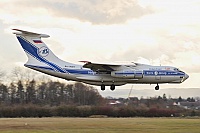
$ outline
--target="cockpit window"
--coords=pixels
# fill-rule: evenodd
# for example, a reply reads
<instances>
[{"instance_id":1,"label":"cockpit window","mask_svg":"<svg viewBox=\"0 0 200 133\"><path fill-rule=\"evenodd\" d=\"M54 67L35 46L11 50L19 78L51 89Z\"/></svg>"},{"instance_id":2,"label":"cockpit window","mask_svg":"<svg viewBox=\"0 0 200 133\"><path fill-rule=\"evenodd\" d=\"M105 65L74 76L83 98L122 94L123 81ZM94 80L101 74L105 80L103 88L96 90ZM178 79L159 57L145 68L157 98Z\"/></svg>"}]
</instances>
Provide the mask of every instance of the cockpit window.
<instances>
[{"instance_id":1,"label":"cockpit window","mask_svg":"<svg viewBox=\"0 0 200 133\"><path fill-rule=\"evenodd\" d=\"M182 72L184 71L179 70L181 69L175 68L174 67L174 71Z\"/></svg>"},{"instance_id":2,"label":"cockpit window","mask_svg":"<svg viewBox=\"0 0 200 133\"><path fill-rule=\"evenodd\" d=\"M179 69L175 68L174 67L174 71L179 71Z\"/></svg>"}]
</instances>

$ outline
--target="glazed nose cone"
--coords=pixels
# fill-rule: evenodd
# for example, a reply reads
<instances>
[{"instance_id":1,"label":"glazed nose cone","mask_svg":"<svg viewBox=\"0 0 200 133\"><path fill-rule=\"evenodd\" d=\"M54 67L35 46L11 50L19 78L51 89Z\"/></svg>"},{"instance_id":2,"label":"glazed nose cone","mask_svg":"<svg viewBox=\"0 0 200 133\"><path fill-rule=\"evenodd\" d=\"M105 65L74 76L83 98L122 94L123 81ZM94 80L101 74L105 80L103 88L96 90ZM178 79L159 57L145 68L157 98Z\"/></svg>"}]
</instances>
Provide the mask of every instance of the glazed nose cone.
<instances>
[{"instance_id":1,"label":"glazed nose cone","mask_svg":"<svg viewBox=\"0 0 200 133\"><path fill-rule=\"evenodd\" d=\"M183 81L184 81L189 78L189 75L185 73L185 75Z\"/></svg>"}]
</instances>

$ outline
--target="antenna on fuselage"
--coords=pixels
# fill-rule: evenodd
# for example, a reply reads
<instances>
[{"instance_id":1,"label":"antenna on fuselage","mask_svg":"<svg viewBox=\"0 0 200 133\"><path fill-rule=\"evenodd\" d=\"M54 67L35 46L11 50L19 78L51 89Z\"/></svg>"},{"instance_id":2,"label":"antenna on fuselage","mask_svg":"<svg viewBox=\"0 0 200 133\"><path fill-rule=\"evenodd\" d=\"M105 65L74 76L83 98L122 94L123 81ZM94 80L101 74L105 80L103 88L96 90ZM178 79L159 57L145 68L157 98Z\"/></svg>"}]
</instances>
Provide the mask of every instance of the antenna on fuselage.
<instances>
[{"instance_id":1,"label":"antenna on fuselage","mask_svg":"<svg viewBox=\"0 0 200 133\"><path fill-rule=\"evenodd\" d=\"M161 59L159 57L160 63L160 67L161 65Z\"/></svg>"}]
</instances>

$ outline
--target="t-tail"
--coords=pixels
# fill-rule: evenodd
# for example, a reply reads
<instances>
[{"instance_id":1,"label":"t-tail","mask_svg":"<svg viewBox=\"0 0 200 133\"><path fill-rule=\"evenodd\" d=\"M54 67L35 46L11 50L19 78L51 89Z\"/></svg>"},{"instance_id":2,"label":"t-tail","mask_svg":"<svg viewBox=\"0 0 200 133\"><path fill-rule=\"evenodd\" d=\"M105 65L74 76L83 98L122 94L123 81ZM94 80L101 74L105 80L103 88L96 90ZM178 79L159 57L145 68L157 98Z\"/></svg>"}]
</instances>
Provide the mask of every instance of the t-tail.
<instances>
[{"instance_id":1,"label":"t-tail","mask_svg":"<svg viewBox=\"0 0 200 133\"><path fill-rule=\"evenodd\" d=\"M45 34L40 34L26 31L17 29L12 29L16 31L13 33L17 35L16 36L22 47L27 55L28 59L27 63L25 63L25 66L30 68L38 70L39 69L55 71L61 73L68 73L64 68L65 64L66 65L72 64L67 62L66 62L58 58L47 46L41 39L42 38L46 38L50 36Z\"/></svg>"}]
</instances>

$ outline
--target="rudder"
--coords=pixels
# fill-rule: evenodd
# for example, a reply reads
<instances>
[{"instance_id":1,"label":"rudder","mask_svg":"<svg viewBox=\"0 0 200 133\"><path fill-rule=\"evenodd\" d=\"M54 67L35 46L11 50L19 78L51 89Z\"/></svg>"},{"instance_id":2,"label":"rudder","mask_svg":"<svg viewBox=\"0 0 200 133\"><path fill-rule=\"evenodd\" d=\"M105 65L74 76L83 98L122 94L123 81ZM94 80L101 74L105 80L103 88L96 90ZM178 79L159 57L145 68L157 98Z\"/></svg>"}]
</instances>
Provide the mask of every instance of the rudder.
<instances>
[{"instance_id":1,"label":"rudder","mask_svg":"<svg viewBox=\"0 0 200 133\"><path fill-rule=\"evenodd\" d=\"M15 35L16 33L17 38L21 45L28 57L28 60L25 66L34 66L45 67L49 67L56 71L60 72L64 72L66 71L62 69L59 64L68 63L59 59L47 46L47 45L40 39L44 37L45 38L49 37L49 35L43 34L41 34L30 32L17 29L12 29L18 32L14 32Z\"/></svg>"}]
</instances>

